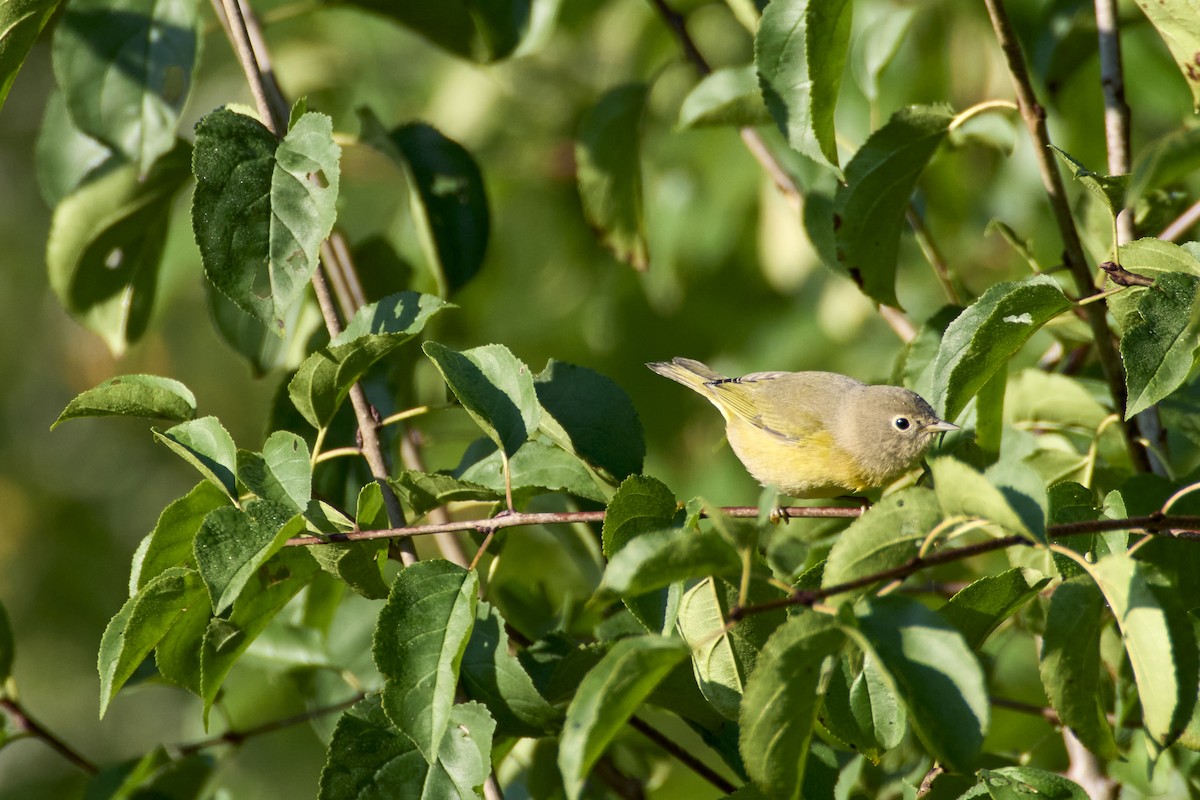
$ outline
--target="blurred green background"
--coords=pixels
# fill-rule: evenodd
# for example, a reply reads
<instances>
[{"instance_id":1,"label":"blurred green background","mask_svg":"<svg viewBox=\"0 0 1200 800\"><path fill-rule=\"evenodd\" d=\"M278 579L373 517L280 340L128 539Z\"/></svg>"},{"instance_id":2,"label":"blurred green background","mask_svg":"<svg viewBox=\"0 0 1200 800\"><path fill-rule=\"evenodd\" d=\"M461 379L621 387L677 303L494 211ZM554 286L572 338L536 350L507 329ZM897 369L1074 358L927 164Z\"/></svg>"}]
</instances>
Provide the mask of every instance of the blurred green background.
<instances>
[{"instance_id":1,"label":"blurred green background","mask_svg":"<svg viewBox=\"0 0 1200 800\"><path fill-rule=\"evenodd\" d=\"M534 53L488 67L457 60L389 22L351 8L259 3L284 93L332 116L337 132L357 134L356 107L369 106L387 124L426 120L471 151L485 175L492 213L492 237L483 271L432 324L428 336L456 347L502 342L537 372L550 357L585 365L614 378L630 395L641 416L649 451L646 468L684 497L702 495L720 504L754 504L759 492L723 443L719 416L700 399L648 372L642 363L682 355L703 359L722 371L828 369L873 382L888 381L902 345L850 282L822 267L797 220L732 130L677 130L677 108L697 78L649 3L637 0L563 4L555 31ZM127 420L74 422L50 433L49 426L73 395L115 374L145 372L177 378L195 391L201 413L218 415L240 447L258 448L282 372L256 379L211 326L184 196L178 197L155 319L148 334L119 361L64 313L48 289L43 257L51 213L39 194L33 151L47 97L53 88L48 44L53 22L20 73L0 117L0 235L5 291L0 293L0 575L0 598L11 616L17 642L16 678L24 705L43 723L98 763L136 757L154 745L203 739L198 701L176 689L147 685L121 693L105 720L97 721L96 649L104 626L126 597L130 556L163 507L195 483L189 467L153 442L147 425ZM844 159L895 109L910 103L949 103L957 110L1011 93L981 3L861 0L838 120ZM987 134L1016 145L1011 157L990 145L945 146L923 178L917 202L948 263L969 292L1026 272L1022 260L997 236L984 234L989 219L1000 218L1030 240L1044 263L1055 264L1057 246L1024 135L1010 122L996 120ZM643 274L615 261L597 242L582 215L573 174L573 135L581 115L603 91L628 81L653 81L643 133L644 190L651 265ZM1047 93L1055 142L1103 172L1102 104L1087 3L1011 2ZM354 244L384 234L420 278L424 268L410 221L403 176L380 156L350 142L344 146L339 223ZM247 742L218 771L232 797L313 797L325 747L311 726L301 726ZM1144 20L1130 15L1125 54L1137 147L1173 128L1190 111L1188 94L1165 49ZM84 778L38 741L26 740L0 751L0 799L78 796ZM302 710L285 682L246 662L230 678L222 711L230 724L242 727ZM183 130L217 105L251 100L209 9L202 66ZM701 49L717 67L747 63L753 40L724 3L678 2ZM910 234L900 247L899 297L918 323L947 302ZM871 102L865 73L877 20L905 9L916 13ZM429 468L452 467L466 441L453 422L428 421ZM704 791L676 769L668 792ZM421 386L431 400L441 392L431 368ZM794 163L803 182L818 178L812 165ZM1092 242L1106 242L1102 217Z\"/></svg>"}]
</instances>

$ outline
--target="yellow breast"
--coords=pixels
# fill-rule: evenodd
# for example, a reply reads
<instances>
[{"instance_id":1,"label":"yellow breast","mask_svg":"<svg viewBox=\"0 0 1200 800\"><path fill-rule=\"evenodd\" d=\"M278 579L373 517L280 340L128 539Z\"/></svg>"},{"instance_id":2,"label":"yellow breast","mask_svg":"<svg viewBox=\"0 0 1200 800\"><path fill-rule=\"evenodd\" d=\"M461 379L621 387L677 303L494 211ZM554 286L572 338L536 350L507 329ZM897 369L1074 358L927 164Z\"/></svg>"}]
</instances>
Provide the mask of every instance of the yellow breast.
<instances>
[{"instance_id":1,"label":"yellow breast","mask_svg":"<svg viewBox=\"0 0 1200 800\"><path fill-rule=\"evenodd\" d=\"M727 421L727 437L732 448L748 471L762 484L775 486L789 496L800 498L830 497L861 492L871 487L871 481L847 452L836 445L830 432L826 430L817 431L801 440L791 440L780 437L755 426L738 417L730 416Z\"/></svg>"}]
</instances>

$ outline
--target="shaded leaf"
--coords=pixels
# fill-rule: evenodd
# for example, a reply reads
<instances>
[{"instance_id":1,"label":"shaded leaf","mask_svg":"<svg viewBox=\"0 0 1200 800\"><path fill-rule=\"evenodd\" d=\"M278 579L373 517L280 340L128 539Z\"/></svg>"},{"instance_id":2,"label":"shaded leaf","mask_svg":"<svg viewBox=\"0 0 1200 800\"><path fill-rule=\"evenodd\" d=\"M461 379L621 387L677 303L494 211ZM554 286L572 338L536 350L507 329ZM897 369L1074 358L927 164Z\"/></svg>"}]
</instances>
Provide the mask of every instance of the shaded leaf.
<instances>
[{"instance_id":1,"label":"shaded leaf","mask_svg":"<svg viewBox=\"0 0 1200 800\"><path fill-rule=\"evenodd\" d=\"M412 518L420 518L432 510L452 502L467 501L490 501L503 499L503 490L497 491L484 486L457 479L450 475L442 473L427 473L411 470L404 470L388 481L403 504L409 511Z\"/></svg>"},{"instance_id":2,"label":"shaded leaf","mask_svg":"<svg viewBox=\"0 0 1200 800\"><path fill-rule=\"evenodd\" d=\"M60 0L6 0L0 7L0 109L2 107L16 75L41 31L58 6Z\"/></svg>"},{"instance_id":3,"label":"shaded leaf","mask_svg":"<svg viewBox=\"0 0 1200 800\"><path fill-rule=\"evenodd\" d=\"M439 745L448 728L461 662L474 623L478 581L475 574L446 561L432 560L415 563L405 568L394 582L385 607L379 614L372 649L375 663L385 679L382 702L387 717L412 740L428 762L433 763Z\"/></svg>"},{"instance_id":4,"label":"shaded leaf","mask_svg":"<svg viewBox=\"0 0 1200 800\"><path fill-rule=\"evenodd\" d=\"M877 765L884 752L899 745L907 732L907 715L902 705L870 658L864 658L861 670L855 674L851 671L848 657L842 657L831 673L822 702L823 715L818 718L831 733Z\"/></svg>"},{"instance_id":5,"label":"shaded leaf","mask_svg":"<svg viewBox=\"0 0 1200 800\"><path fill-rule=\"evenodd\" d=\"M510 481L517 499L546 492L564 492L603 504L607 497L598 482L580 459L561 448L533 439L523 444L509 460ZM491 442L481 439L469 447L454 475L463 482L482 486L497 496L503 497L505 492L504 461L500 453Z\"/></svg>"},{"instance_id":6,"label":"shaded leaf","mask_svg":"<svg viewBox=\"0 0 1200 800\"><path fill-rule=\"evenodd\" d=\"M188 97L200 50L197 5L193 0L71 0L56 31L53 44L54 71L73 120L80 130L125 156L143 176L153 163L174 147L179 118Z\"/></svg>"},{"instance_id":7,"label":"shaded leaf","mask_svg":"<svg viewBox=\"0 0 1200 800\"><path fill-rule=\"evenodd\" d=\"M236 502L238 495L235 476L236 472L236 449L232 439L216 417L209 416L181 423L165 431L152 429L155 438L196 468L207 479L225 491L226 495Z\"/></svg>"},{"instance_id":8,"label":"shaded leaf","mask_svg":"<svg viewBox=\"0 0 1200 800\"><path fill-rule=\"evenodd\" d=\"M410 203L421 243L442 295L447 297L460 289L476 275L482 266L490 234L490 216L486 191L481 171L469 152L459 144L428 124L414 122L387 132L369 109L359 109L363 140L396 162L404 171L410 187Z\"/></svg>"},{"instance_id":9,"label":"shaded leaf","mask_svg":"<svg viewBox=\"0 0 1200 800\"><path fill-rule=\"evenodd\" d=\"M293 513L301 513L308 507L311 496L312 469L308 447L304 439L289 431L276 431L270 435L264 444L261 453L239 451L237 459L238 478L244 486L261 499L286 507Z\"/></svg>"},{"instance_id":10,"label":"shaded leaf","mask_svg":"<svg viewBox=\"0 0 1200 800\"><path fill-rule=\"evenodd\" d=\"M161 513L154 528L143 541L134 560L130 576L130 595L135 594L150 581L170 568L189 564L193 557L193 541L207 515L215 509L229 504L230 500L224 492L209 481L203 481L183 497L170 503Z\"/></svg>"},{"instance_id":11,"label":"shaded leaf","mask_svg":"<svg viewBox=\"0 0 1200 800\"><path fill-rule=\"evenodd\" d=\"M389 2L385 0L349 0L353 5L374 11L393 20L454 55L482 63L492 62L515 54L527 37L537 37L540 28L536 6L546 4L537 0L498 0L491 2L476 0L446 0L434 5Z\"/></svg>"},{"instance_id":12,"label":"shaded leaf","mask_svg":"<svg viewBox=\"0 0 1200 800\"><path fill-rule=\"evenodd\" d=\"M1200 5L1193 0L1135 0L1167 45L1192 93L1194 109L1200 110Z\"/></svg>"},{"instance_id":13,"label":"shaded leaf","mask_svg":"<svg viewBox=\"0 0 1200 800\"><path fill-rule=\"evenodd\" d=\"M198 572L193 570L176 567L162 572L126 602L108 624L101 641L98 660L101 687L100 700L100 717L104 716L110 701L165 634L188 607L204 603L205 587Z\"/></svg>"},{"instance_id":14,"label":"shaded leaf","mask_svg":"<svg viewBox=\"0 0 1200 800\"><path fill-rule=\"evenodd\" d=\"M849 46L853 5L847 0L775 0L764 9L755 40L755 62L764 99L771 114L793 148L820 164L837 169L839 163L835 138L834 113Z\"/></svg>"},{"instance_id":15,"label":"shaded leaf","mask_svg":"<svg viewBox=\"0 0 1200 800\"><path fill-rule=\"evenodd\" d=\"M986 477L963 462L947 457L940 457L930 460L930 468L934 478L936 494L946 517L958 516L975 517L987 520L1008 532L1020 534L1036 542L1035 533L1030 531L1022 518L1012 507L1003 492Z\"/></svg>"},{"instance_id":16,"label":"shaded leaf","mask_svg":"<svg viewBox=\"0 0 1200 800\"><path fill-rule=\"evenodd\" d=\"M889 6L868 22L862 34L854 41L851 63L854 74L866 97L873 102L879 98L880 76L894 58L901 45L906 39L916 13L916 8Z\"/></svg>"},{"instance_id":17,"label":"shaded leaf","mask_svg":"<svg viewBox=\"0 0 1200 800\"><path fill-rule=\"evenodd\" d=\"M629 541L638 535L672 527L678 508L674 495L664 484L651 476L631 475L624 480L607 506L602 531L602 550L609 559ZM625 605L650 632L665 633L671 624L679 607L682 588L680 583L673 583L654 594L625 598Z\"/></svg>"},{"instance_id":18,"label":"shaded leaf","mask_svg":"<svg viewBox=\"0 0 1200 800\"><path fill-rule=\"evenodd\" d=\"M197 800L202 797L215 766L215 759L206 754L183 756L169 754L164 746L157 746L140 758L131 759L115 765L102 768L89 782L82 800L142 800L146 798L173 800Z\"/></svg>"},{"instance_id":19,"label":"shaded leaf","mask_svg":"<svg viewBox=\"0 0 1200 800\"><path fill-rule=\"evenodd\" d=\"M13 662L15 657L15 646L10 619L4 606L0 603L0 685L5 684L11 675Z\"/></svg>"},{"instance_id":20,"label":"shaded leaf","mask_svg":"<svg viewBox=\"0 0 1200 800\"><path fill-rule=\"evenodd\" d=\"M382 599L387 597L389 589L382 576L383 563L386 558L388 543L385 539L316 545L308 549L321 568L340 579L359 594L369 599ZM372 482L363 486L358 495L354 526L360 530L371 530L387 528L389 524L380 484Z\"/></svg>"},{"instance_id":21,"label":"shaded leaf","mask_svg":"<svg viewBox=\"0 0 1200 800\"><path fill-rule=\"evenodd\" d=\"M188 179L190 146L181 140L143 175L133 162L114 167L71 192L56 207L47 244L46 257L50 285L66 310L81 324L103 338L114 355L121 355L128 344L138 340L145 331L153 309L161 260L166 239L172 197Z\"/></svg>"},{"instance_id":22,"label":"shaded leaf","mask_svg":"<svg viewBox=\"0 0 1200 800\"><path fill-rule=\"evenodd\" d=\"M1129 419L1168 396L1184 383L1191 371L1196 353L1200 346L1200 306L1196 303L1200 288L1200 277L1183 273L1167 273L1158 275L1153 286L1141 292L1136 313L1121 337L1120 352L1125 367L1128 398L1124 418Z\"/></svg>"},{"instance_id":23,"label":"shaded leaf","mask_svg":"<svg viewBox=\"0 0 1200 800\"><path fill-rule=\"evenodd\" d=\"M990 634L1001 624L1036 596L1050 582L1050 578L1029 568L1015 568L993 575L988 575L974 581L958 592L938 610L939 614L959 631L969 647L977 651Z\"/></svg>"},{"instance_id":24,"label":"shaded leaf","mask_svg":"<svg viewBox=\"0 0 1200 800\"><path fill-rule=\"evenodd\" d=\"M649 635L619 640L584 677L568 707L559 749L558 762L568 798L574 800L580 796L585 778L614 737L668 673L687 657L688 649L679 639Z\"/></svg>"},{"instance_id":25,"label":"shaded leaf","mask_svg":"<svg viewBox=\"0 0 1200 800\"><path fill-rule=\"evenodd\" d=\"M233 604L243 588L255 573L268 559L282 548L287 540L303 530L303 518L286 505L268 500L250 500L243 509L227 506L217 508L206 516L194 540L194 553L199 570L208 589L214 614L221 614Z\"/></svg>"},{"instance_id":26,"label":"shaded leaf","mask_svg":"<svg viewBox=\"0 0 1200 800\"><path fill-rule=\"evenodd\" d=\"M670 529L640 535L630 541L610 559L600 589L625 597L643 594L681 580L718 575L734 576L741 572L741 559L736 550L714 530L698 531L683 529Z\"/></svg>"},{"instance_id":27,"label":"shaded leaf","mask_svg":"<svg viewBox=\"0 0 1200 800\"><path fill-rule=\"evenodd\" d=\"M753 65L717 69L703 77L684 99L679 111L678 126L684 128L731 126L740 127L761 125L772 121L771 115L765 104L758 77L757 68Z\"/></svg>"},{"instance_id":28,"label":"shaded leaf","mask_svg":"<svg viewBox=\"0 0 1200 800\"><path fill-rule=\"evenodd\" d=\"M677 603L678 607L677 625L681 635L691 650L692 667L696 682L705 698L719 713L731 720L737 720L744 690L746 671L743 665L739 663L721 603L720 588L714 578L706 578L690 588Z\"/></svg>"},{"instance_id":29,"label":"shaded leaf","mask_svg":"<svg viewBox=\"0 0 1200 800\"><path fill-rule=\"evenodd\" d=\"M953 420L958 417L969 400L999 371L1007 368L1008 361L1043 324L1070 308L1071 304L1053 279L1043 274L1025 280L995 284L952 322L946 330L934 366L934 387L932 401L944 419Z\"/></svg>"},{"instance_id":30,"label":"shaded leaf","mask_svg":"<svg viewBox=\"0 0 1200 800\"><path fill-rule=\"evenodd\" d=\"M288 384L289 396L296 408L309 423L318 428L327 426L353 385L379 360L390 355L420 332L431 317L449 305L437 297L413 292L401 292L361 308L342 332L327 345L306 358Z\"/></svg>"},{"instance_id":31,"label":"shaded leaf","mask_svg":"<svg viewBox=\"0 0 1200 800\"><path fill-rule=\"evenodd\" d=\"M843 644L845 638L829 616L805 612L788 620L768 640L754 672L749 676L741 708L739 748L748 774L768 797L799 800L819 697L817 687L823 661Z\"/></svg>"},{"instance_id":32,"label":"shaded leaf","mask_svg":"<svg viewBox=\"0 0 1200 800\"><path fill-rule=\"evenodd\" d=\"M590 225L597 231L602 243L619 259L642 271L649 266L649 256L643 214L643 192L640 159L641 120L648 89L644 84L632 84L609 90L584 116L580 123L575 148L577 182L585 216Z\"/></svg>"},{"instance_id":33,"label":"shaded leaf","mask_svg":"<svg viewBox=\"0 0 1200 800\"><path fill-rule=\"evenodd\" d=\"M151 375L133 374L114 377L76 396L67 406L52 425L52 429L66 420L86 417L109 416L128 416L155 417L181 421L193 419L196 411L194 394L183 384L174 380Z\"/></svg>"},{"instance_id":34,"label":"shaded leaf","mask_svg":"<svg viewBox=\"0 0 1200 800\"><path fill-rule=\"evenodd\" d=\"M1028 800L1031 796L1051 800L1089 800L1088 794L1076 784L1060 775L1033 767L1021 766L1010 766L992 770L988 769L980 770L977 774L981 786L985 788L984 793L963 795L963 797L983 797L990 796L994 800Z\"/></svg>"},{"instance_id":35,"label":"shaded leaf","mask_svg":"<svg viewBox=\"0 0 1200 800\"><path fill-rule=\"evenodd\" d=\"M1080 182L1090 193L1104 204L1113 218L1126 207L1126 195L1130 181L1130 175L1126 174L1111 176L1094 173L1065 151L1053 145L1049 146L1071 170L1074 178Z\"/></svg>"},{"instance_id":36,"label":"shaded leaf","mask_svg":"<svg viewBox=\"0 0 1200 800\"><path fill-rule=\"evenodd\" d=\"M305 114L281 141L257 120L224 108L208 114L197 124L193 169L197 181L192 208L193 229L209 281L242 309L282 337L285 313L305 291L317 265L318 249L333 227L339 180L340 148L332 141L332 123L328 117L314 113Z\"/></svg>"},{"instance_id":37,"label":"shaded leaf","mask_svg":"<svg viewBox=\"0 0 1200 800\"><path fill-rule=\"evenodd\" d=\"M52 209L90 177L96 177L105 169L115 168L126 162L121 156L114 156L113 152L102 143L80 131L70 118L63 93L56 89L48 98L35 148L35 164L40 190L48 206ZM6 9L19 4L10 2L3 5ZM5 47L0 43L0 51Z\"/></svg>"}]
</instances>

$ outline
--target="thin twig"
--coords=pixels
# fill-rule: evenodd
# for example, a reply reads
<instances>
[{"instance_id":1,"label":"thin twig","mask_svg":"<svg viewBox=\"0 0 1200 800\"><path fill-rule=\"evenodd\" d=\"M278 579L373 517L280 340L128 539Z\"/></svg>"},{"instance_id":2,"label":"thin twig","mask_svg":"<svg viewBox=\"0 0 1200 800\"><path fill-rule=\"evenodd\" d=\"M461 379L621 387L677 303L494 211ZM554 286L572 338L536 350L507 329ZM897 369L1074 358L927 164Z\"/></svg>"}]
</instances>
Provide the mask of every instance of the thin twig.
<instances>
[{"instance_id":1,"label":"thin twig","mask_svg":"<svg viewBox=\"0 0 1200 800\"><path fill-rule=\"evenodd\" d=\"M1072 215L1063 180L1051 150L1045 110L1037 100L1029 75L1022 48L1005 10L1003 0L984 0L999 44L1004 55L1012 78L1019 107L1033 142L1033 151L1063 244L1063 259L1074 280L1078 294L1082 298L1095 293L1096 289ZM1106 317L1106 310L1100 303L1083 305L1084 315L1091 329L1102 369L1117 408L1123 411L1127 404L1127 393L1123 366L1116 351ZM1137 471L1149 471L1150 464L1135 421L1130 419L1121 426L1127 448Z\"/></svg>"},{"instance_id":2,"label":"thin twig","mask_svg":"<svg viewBox=\"0 0 1200 800\"><path fill-rule=\"evenodd\" d=\"M632 716L629 720L630 726L645 736L681 763L719 790L727 794L734 792L737 787L688 751L651 725L636 716Z\"/></svg>"},{"instance_id":3,"label":"thin twig","mask_svg":"<svg viewBox=\"0 0 1200 800\"><path fill-rule=\"evenodd\" d=\"M917 242L925 258L932 268L950 303L957 305L962 305L962 300L949 273L949 269L944 258L912 202L906 207L906 218L914 233Z\"/></svg>"},{"instance_id":4,"label":"thin twig","mask_svg":"<svg viewBox=\"0 0 1200 800\"><path fill-rule=\"evenodd\" d=\"M239 745L249 739L305 723L327 715L340 712L351 707L363 699L365 695L361 692L346 700L335 704L317 708L287 717L270 721L241 730L231 729L217 736L195 742L185 744L172 748L180 755L186 757L211 748L223 745Z\"/></svg>"},{"instance_id":5,"label":"thin twig","mask_svg":"<svg viewBox=\"0 0 1200 800\"><path fill-rule=\"evenodd\" d=\"M1166 227L1157 237L1161 239L1174 242L1180 239L1194 226L1200 221L1200 199L1193 204L1175 220Z\"/></svg>"},{"instance_id":6,"label":"thin twig","mask_svg":"<svg viewBox=\"0 0 1200 800\"><path fill-rule=\"evenodd\" d=\"M99 773L99 767L70 746L28 714L18 701L10 697L0 697L0 707L10 718L17 729L41 741L89 776Z\"/></svg>"},{"instance_id":7,"label":"thin twig","mask_svg":"<svg viewBox=\"0 0 1200 800\"><path fill-rule=\"evenodd\" d=\"M918 799L927 797L931 792L935 781L945 770L940 764L934 763L924 777L917 791L916 796Z\"/></svg>"}]
</instances>

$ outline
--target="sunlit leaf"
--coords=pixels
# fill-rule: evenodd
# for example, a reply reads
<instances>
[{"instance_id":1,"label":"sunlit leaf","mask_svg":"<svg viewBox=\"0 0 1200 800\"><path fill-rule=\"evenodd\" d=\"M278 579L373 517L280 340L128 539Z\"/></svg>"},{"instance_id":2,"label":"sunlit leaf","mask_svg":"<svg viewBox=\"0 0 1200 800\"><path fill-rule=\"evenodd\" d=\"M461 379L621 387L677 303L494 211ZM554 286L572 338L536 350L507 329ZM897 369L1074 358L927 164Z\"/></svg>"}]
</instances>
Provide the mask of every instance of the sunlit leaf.
<instances>
[{"instance_id":1,"label":"sunlit leaf","mask_svg":"<svg viewBox=\"0 0 1200 800\"><path fill-rule=\"evenodd\" d=\"M238 495L236 480L236 449L232 439L216 417L209 416L181 423L165 431L153 429L154 437L196 468L207 479L224 490L227 495L236 502Z\"/></svg>"},{"instance_id":2,"label":"sunlit leaf","mask_svg":"<svg viewBox=\"0 0 1200 800\"><path fill-rule=\"evenodd\" d=\"M1195 0L1135 0L1163 39L1175 60L1192 94L1194 108L1200 111L1200 4Z\"/></svg>"},{"instance_id":3,"label":"sunlit leaf","mask_svg":"<svg viewBox=\"0 0 1200 800\"><path fill-rule=\"evenodd\" d=\"M741 568L741 559L736 550L716 532L681 529L671 529L640 535L634 538L612 557L604 574L601 590L611 592L623 597L639 595L671 584L677 581L714 575L737 575Z\"/></svg>"},{"instance_id":4,"label":"sunlit leaf","mask_svg":"<svg viewBox=\"0 0 1200 800\"><path fill-rule=\"evenodd\" d=\"M1016 568L993 575L987 575L973 582L958 592L937 612L959 631L970 648L976 651L994 630L1036 596L1050 582L1050 578L1028 568Z\"/></svg>"},{"instance_id":5,"label":"sunlit leaf","mask_svg":"<svg viewBox=\"0 0 1200 800\"><path fill-rule=\"evenodd\" d=\"M1200 277L1183 273L1167 273L1157 276L1154 285L1141 292L1136 314L1121 337L1120 350L1125 368L1128 397L1124 418L1129 419L1168 396L1184 383L1191 371L1197 351L1200 347Z\"/></svg>"},{"instance_id":6,"label":"sunlit leaf","mask_svg":"<svg viewBox=\"0 0 1200 800\"><path fill-rule=\"evenodd\" d=\"M160 515L154 528L143 541L135 558L130 576L130 595L135 594L150 581L170 568L189 564L193 557L193 545L194 539L208 513L230 503L228 496L219 488L209 481L203 481L183 497L167 505Z\"/></svg>"},{"instance_id":7,"label":"sunlit leaf","mask_svg":"<svg viewBox=\"0 0 1200 800\"><path fill-rule=\"evenodd\" d=\"M161 418L178 421L194 419L196 408L194 395L185 385L172 379L151 375L133 374L114 377L76 396L67 406L52 425L51 429L69 419L105 416L132 416Z\"/></svg>"},{"instance_id":8,"label":"sunlit leaf","mask_svg":"<svg viewBox=\"0 0 1200 800\"><path fill-rule=\"evenodd\" d=\"M678 123L680 128L691 128L721 126L741 127L763 125L773 120L765 104L760 86L756 67L752 65L745 66L717 69L702 79L689 93L680 107Z\"/></svg>"},{"instance_id":9,"label":"sunlit leaf","mask_svg":"<svg viewBox=\"0 0 1200 800\"><path fill-rule=\"evenodd\" d=\"M302 513L308 506L311 498L312 468L307 443L296 434L286 431L276 431L268 437L261 452L239 451L237 459L238 480L259 498L287 507L294 513Z\"/></svg>"},{"instance_id":10,"label":"sunlit leaf","mask_svg":"<svg viewBox=\"0 0 1200 800\"><path fill-rule=\"evenodd\" d=\"M208 589L214 613L220 614L231 605L254 574L268 559L282 548L287 539L298 534L303 528L303 521L294 510L281 503L268 500L251 500L241 509L228 506L219 507L207 515L194 539L194 552L199 570Z\"/></svg>"}]
</instances>

